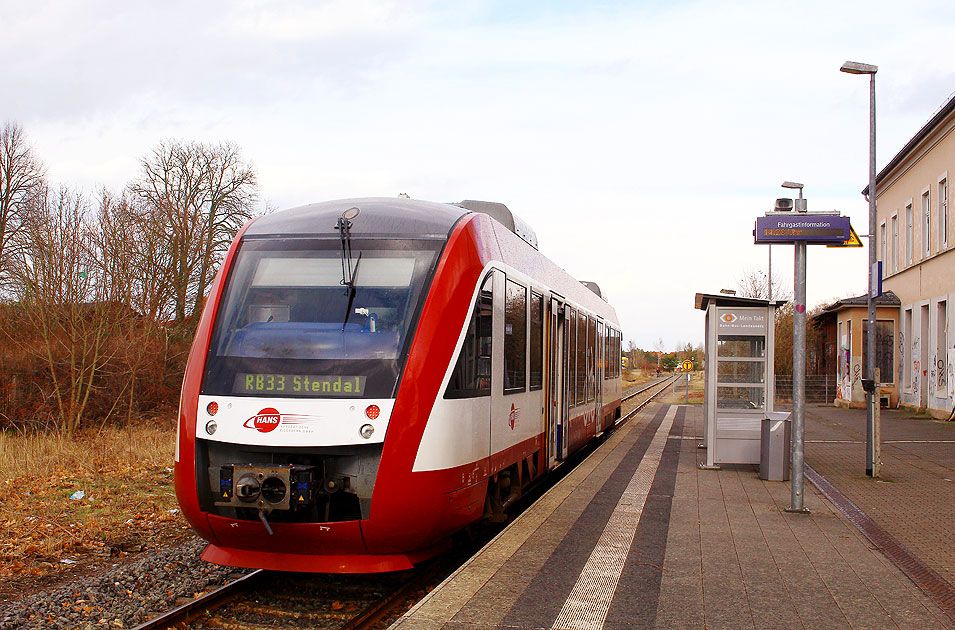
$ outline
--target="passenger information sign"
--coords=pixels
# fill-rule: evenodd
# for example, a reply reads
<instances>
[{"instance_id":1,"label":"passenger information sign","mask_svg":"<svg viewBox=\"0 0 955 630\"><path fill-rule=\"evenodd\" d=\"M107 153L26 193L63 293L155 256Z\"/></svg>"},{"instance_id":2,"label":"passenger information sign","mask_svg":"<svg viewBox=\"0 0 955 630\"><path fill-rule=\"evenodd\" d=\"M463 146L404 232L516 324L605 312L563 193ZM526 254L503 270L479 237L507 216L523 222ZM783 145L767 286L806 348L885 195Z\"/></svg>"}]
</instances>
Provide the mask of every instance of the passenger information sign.
<instances>
[{"instance_id":1,"label":"passenger information sign","mask_svg":"<svg viewBox=\"0 0 955 630\"><path fill-rule=\"evenodd\" d=\"M794 243L798 241L804 241L810 244L842 244L849 240L851 232L850 219L839 215L787 213L756 217L755 244Z\"/></svg>"}]
</instances>

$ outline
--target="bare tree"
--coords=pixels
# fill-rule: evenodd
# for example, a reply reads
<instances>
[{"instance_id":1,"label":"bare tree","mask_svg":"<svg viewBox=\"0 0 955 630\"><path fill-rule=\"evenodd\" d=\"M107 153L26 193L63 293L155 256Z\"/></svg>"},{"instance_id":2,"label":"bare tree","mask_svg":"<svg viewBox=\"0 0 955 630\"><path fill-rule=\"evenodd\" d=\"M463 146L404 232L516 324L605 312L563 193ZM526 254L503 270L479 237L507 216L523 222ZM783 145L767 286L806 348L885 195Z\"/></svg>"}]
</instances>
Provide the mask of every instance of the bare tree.
<instances>
[{"instance_id":1,"label":"bare tree","mask_svg":"<svg viewBox=\"0 0 955 630\"><path fill-rule=\"evenodd\" d=\"M31 198L36 195L44 180L44 168L33 152L32 148L27 145L24 130L16 123L6 122L0 131L0 282L5 278L11 252L14 242L13 237L22 222L26 206Z\"/></svg>"},{"instance_id":2,"label":"bare tree","mask_svg":"<svg viewBox=\"0 0 955 630\"><path fill-rule=\"evenodd\" d=\"M87 405L105 366L110 358L109 341L119 330L121 322L131 316L124 305L109 301L117 292L108 284L118 279L120 272L112 270L104 260L105 252L97 246L97 226L88 220L89 203L83 196L65 188L54 191L44 187L32 200L22 216L16 238L18 246L12 259L11 270L12 286L20 307L34 330L25 332L25 343L30 343L29 336L34 335L39 341L33 349L42 359L50 375L61 429L70 434L79 428ZM111 280L106 273L114 274Z\"/></svg>"},{"instance_id":3,"label":"bare tree","mask_svg":"<svg viewBox=\"0 0 955 630\"><path fill-rule=\"evenodd\" d=\"M254 168L243 161L238 148L230 143L211 145L173 141L164 141L141 161L141 174L128 188L144 205L142 216L146 217L144 237L155 247L162 250L164 280L161 288L168 287L173 315L180 322L199 310L221 258L240 226L251 217L257 197L257 182Z\"/></svg>"},{"instance_id":4,"label":"bare tree","mask_svg":"<svg viewBox=\"0 0 955 630\"><path fill-rule=\"evenodd\" d=\"M740 297L763 299L769 299L769 277L767 273L761 269L747 269L737 282L737 292ZM774 300L789 300L791 295L791 290L783 287L779 278L774 274L772 280L772 291Z\"/></svg>"}]
</instances>

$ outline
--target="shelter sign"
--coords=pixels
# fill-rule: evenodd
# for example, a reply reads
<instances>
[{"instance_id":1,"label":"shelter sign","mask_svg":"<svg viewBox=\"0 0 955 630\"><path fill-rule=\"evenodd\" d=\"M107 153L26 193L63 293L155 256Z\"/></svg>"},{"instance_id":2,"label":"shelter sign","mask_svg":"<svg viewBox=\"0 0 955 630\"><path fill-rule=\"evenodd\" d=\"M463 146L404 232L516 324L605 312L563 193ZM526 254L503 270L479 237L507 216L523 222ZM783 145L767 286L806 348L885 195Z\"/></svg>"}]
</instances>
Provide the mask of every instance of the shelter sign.
<instances>
[{"instance_id":1,"label":"shelter sign","mask_svg":"<svg viewBox=\"0 0 955 630\"><path fill-rule=\"evenodd\" d=\"M759 309L742 308L738 309L728 308L719 308L718 335L766 335L766 325L767 312L765 308Z\"/></svg>"}]
</instances>

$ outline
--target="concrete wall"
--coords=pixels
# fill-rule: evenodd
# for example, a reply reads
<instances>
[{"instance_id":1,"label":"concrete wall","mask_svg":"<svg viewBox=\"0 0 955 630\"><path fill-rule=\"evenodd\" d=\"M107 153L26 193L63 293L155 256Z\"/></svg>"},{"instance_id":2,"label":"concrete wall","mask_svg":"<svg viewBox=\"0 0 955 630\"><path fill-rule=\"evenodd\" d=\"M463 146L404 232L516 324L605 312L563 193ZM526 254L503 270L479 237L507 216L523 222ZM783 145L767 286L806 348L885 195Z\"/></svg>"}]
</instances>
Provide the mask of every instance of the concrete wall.
<instances>
[{"instance_id":1,"label":"concrete wall","mask_svg":"<svg viewBox=\"0 0 955 630\"><path fill-rule=\"evenodd\" d=\"M863 329L867 315L867 308L863 306L852 306L840 310L837 315L836 348L836 363L837 387L835 404L843 406L865 407L865 393L862 386L863 364L864 360L863 347ZM896 407L899 400L898 375L899 371L896 367L891 375L880 374L879 391L890 395L890 406ZM898 353L898 335L899 327L897 319L899 312L896 307L878 307L876 312L878 322L891 321L894 338L894 353ZM894 362L897 367L898 363L896 355Z\"/></svg>"},{"instance_id":2,"label":"concrete wall","mask_svg":"<svg viewBox=\"0 0 955 630\"><path fill-rule=\"evenodd\" d=\"M894 291L903 303L897 314L896 357L900 400L903 405L924 410L938 417L947 417L954 407L952 361L955 357L955 331L952 327L955 295L955 224L951 196L951 177L955 177L955 111L936 126L878 185L876 243L878 259L883 259L883 233L885 237L883 289ZM947 224L947 240L940 242L941 181L948 183ZM906 208L912 205L912 256L909 264L906 248L908 238ZM927 236L923 223L923 196L928 193L929 228ZM892 216L897 216L898 238L894 257ZM924 250L928 239L928 255Z\"/></svg>"}]
</instances>

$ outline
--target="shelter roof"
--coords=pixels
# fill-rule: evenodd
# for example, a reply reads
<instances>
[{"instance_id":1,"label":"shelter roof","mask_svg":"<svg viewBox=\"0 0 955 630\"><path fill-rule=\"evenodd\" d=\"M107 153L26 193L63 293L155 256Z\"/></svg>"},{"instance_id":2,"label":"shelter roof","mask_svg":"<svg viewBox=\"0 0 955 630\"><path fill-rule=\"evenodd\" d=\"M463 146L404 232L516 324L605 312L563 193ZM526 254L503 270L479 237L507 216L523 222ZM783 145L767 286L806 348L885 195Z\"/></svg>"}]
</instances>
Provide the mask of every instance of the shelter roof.
<instances>
[{"instance_id":1,"label":"shelter roof","mask_svg":"<svg viewBox=\"0 0 955 630\"><path fill-rule=\"evenodd\" d=\"M764 307L769 306L780 307L788 302L785 300L776 300L772 301L763 299L742 297L730 294L711 294L697 293L695 296L695 309L706 310L710 302L715 302L718 306L741 307Z\"/></svg>"}]
</instances>

